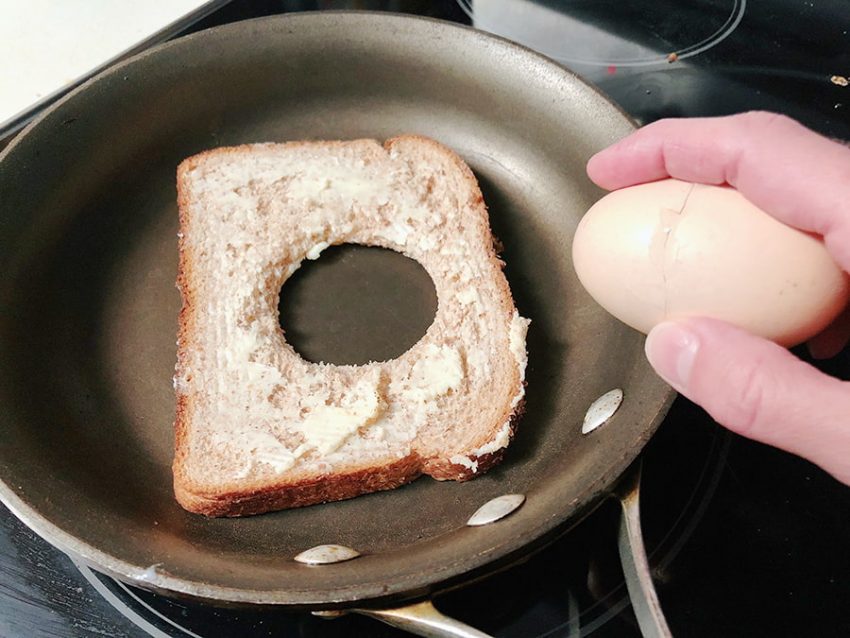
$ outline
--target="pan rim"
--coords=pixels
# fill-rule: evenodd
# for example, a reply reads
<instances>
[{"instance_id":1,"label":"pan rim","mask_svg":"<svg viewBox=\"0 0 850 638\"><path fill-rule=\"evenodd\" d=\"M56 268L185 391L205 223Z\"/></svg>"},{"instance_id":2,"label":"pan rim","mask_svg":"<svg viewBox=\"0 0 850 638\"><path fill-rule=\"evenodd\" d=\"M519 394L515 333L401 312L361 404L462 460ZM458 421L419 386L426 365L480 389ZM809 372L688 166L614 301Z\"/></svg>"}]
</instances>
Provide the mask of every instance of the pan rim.
<instances>
[{"instance_id":1,"label":"pan rim","mask_svg":"<svg viewBox=\"0 0 850 638\"><path fill-rule=\"evenodd\" d=\"M545 64L556 67L609 104L634 128L640 127L638 121L622 107L599 88L559 62L523 44L472 26L431 17L390 11L337 10L317 11L302 11L252 18L208 28L162 42L117 62L93 75L46 107L15 134L6 146L0 149L0 164L20 142L55 111L79 94L87 91L89 87L152 55L158 55L172 47L185 46L195 40L215 34L241 30L252 24L304 19L337 18L357 16L370 19L380 19L427 23L468 32L511 48L519 50Z\"/></svg>"},{"instance_id":2,"label":"pan rim","mask_svg":"<svg viewBox=\"0 0 850 638\"><path fill-rule=\"evenodd\" d=\"M300 595L297 591L277 589L250 590L199 582L137 565L106 552L66 531L46 517L20 497L4 478L0 477L0 499L12 513L46 541L92 568L141 587L223 603L244 603L306 608L328 608L353 605L357 603L416 598L447 588L458 581L468 582L483 572L488 572L512 562L567 530L591 510L609 493L610 481L603 476L589 485L582 497L583 505L565 519L539 520L536 525L526 530L529 540L521 541L513 537L506 537L490 548L488 555L477 556L471 567L459 570L445 564L427 576L406 584L397 583L382 590L377 587L365 595L354 595L351 587L328 588L322 600ZM565 76L614 108L634 128L634 120L600 90L557 62L522 45L468 26L431 18L390 12L350 11L319 11L293 13L257 18L204 30L163 43L127 59L94 76L52 104L21 131L0 153L0 166L29 135L65 104L104 80L121 74L124 69L150 56L162 55L173 47L188 47L215 34L237 33L258 24L291 23L300 21L379 20L388 23L424 23L469 33L488 42L495 42ZM660 424L675 396L675 391L668 387L661 406L648 422L641 444L645 443ZM613 469L619 477L639 452L628 458L617 459Z\"/></svg>"}]
</instances>

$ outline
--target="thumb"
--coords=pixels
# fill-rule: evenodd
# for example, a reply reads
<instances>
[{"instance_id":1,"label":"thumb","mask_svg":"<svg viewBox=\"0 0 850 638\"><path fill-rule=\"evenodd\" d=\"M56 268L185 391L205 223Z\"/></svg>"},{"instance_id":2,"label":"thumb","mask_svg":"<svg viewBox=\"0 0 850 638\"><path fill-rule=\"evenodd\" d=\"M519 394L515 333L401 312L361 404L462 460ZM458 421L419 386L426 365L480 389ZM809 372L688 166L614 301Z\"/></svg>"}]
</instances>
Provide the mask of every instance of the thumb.
<instances>
[{"instance_id":1,"label":"thumb","mask_svg":"<svg viewBox=\"0 0 850 638\"><path fill-rule=\"evenodd\" d=\"M689 319L659 324L651 331L646 342L647 357L659 375L683 395L703 407L717 422L742 435L802 456L815 463L844 483L850 485L850 384L823 374L776 344L753 336L733 326L712 319Z\"/></svg>"}]
</instances>

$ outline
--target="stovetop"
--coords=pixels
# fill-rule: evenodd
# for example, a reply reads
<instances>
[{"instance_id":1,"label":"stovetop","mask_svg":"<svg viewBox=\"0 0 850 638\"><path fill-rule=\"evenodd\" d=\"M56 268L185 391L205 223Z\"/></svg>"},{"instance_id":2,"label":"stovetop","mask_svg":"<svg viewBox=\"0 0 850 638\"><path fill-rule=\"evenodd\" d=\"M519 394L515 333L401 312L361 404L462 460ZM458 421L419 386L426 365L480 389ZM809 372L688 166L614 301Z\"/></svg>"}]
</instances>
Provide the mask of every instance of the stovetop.
<instances>
[{"instance_id":1,"label":"stovetop","mask_svg":"<svg viewBox=\"0 0 850 638\"><path fill-rule=\"evenodd\" d=\"M597 85L641 124L669 116L719 115L757 108L783 112L830 136L850 140L850 54L850 10L843 0L700 0L680 1L572 0L531 2L524 0L433 1L234 1L194 26L192 30L285 11L350 8L402 11L475 25L541 50ZM658 595L674 636L850 636L850 491L806 461L726 433L690 402L679 398L644 455L643 510L645 534ZM229 610L169 599L122 584L76 564L33 534L6 510L0 507L0 637L227 637L399 637L406 635L367 618L348 616L330 622L311 615L262 610ZM562 538L521 565L436 599L437 607L499 638L576 637L638 637L616 554L616 503L606 503ZM819 367L850 380L850 351Z\"/></svg>"}]
</instances>

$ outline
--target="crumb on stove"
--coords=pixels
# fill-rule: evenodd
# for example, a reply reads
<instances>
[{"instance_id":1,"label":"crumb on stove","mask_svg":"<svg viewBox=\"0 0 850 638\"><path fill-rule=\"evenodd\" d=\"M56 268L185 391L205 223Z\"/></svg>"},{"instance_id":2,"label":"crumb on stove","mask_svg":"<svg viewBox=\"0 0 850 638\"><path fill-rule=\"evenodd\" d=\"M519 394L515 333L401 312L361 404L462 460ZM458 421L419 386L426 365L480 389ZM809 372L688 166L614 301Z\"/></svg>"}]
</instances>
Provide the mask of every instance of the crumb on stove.
<instances>
[{"instance_id":1,"label":"crumb on stove","mask_svg":"<svg viewBox=\"0 0 850 638\"><path fill-rule=\"evenodd\" d=\"M847 77L839 75L834 75L829 79L833 84L844 87L850 85L850 81Z\"/></svg>"}]
</instances>

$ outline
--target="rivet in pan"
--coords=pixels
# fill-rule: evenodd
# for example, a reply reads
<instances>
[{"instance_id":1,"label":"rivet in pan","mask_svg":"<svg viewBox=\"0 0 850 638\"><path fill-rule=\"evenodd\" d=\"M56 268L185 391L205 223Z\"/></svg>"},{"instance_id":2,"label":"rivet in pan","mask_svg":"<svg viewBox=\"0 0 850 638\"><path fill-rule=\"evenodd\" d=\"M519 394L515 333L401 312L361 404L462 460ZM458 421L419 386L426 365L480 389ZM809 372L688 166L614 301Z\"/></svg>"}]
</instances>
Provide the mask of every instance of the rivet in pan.
<instances>
[{"instance_id":1,"label":"rivet in pan","mask_svg":"<svg viewBox=\"0 0 850 638\"><path fill-rule=\"evenodd\" d=\"M336 619L343 616L348 613L344 610L321 610L310 612L315 616L325 619L331 620Z\"/></svg>"},{"instance_id":2,"label":"rivet in pan","mask_svg":"<svg viewBox=\"0 0 850 638\"><path fill-rule=\"evenodd\" d=\"M581 430L582 434L587 434L593 431L610 419L618 409L622 403L624 395L622 390L618 388L606 393L594 401L586 413Z\"/></svg>"},{"instance_id":3,"label":"rivet in pan","mask_svg":"<svg viewBox=\"0 0 850 638\"><path fill-rule=\"evenodd\" d=\"M499 520L509 515L521 506L525 500L525 495L521 494L507 494L495 498L487 502L478 509L467 521L467 525L472 526L480 526L489 524Z\"/></svg>"},{"instance_id":4,"label":"rivet in pan","mask_svg":"<svg viewBox=\"0 0 850 638\"><path fill-rule=\"evenodd\" d=\"M360 556L360 553L353 549L346 546L331 544L317 546L304 551L295 556L294 560L298 562L310 565L320 565L337 563L346 561Z\"/></svg>"}]
</instances>

